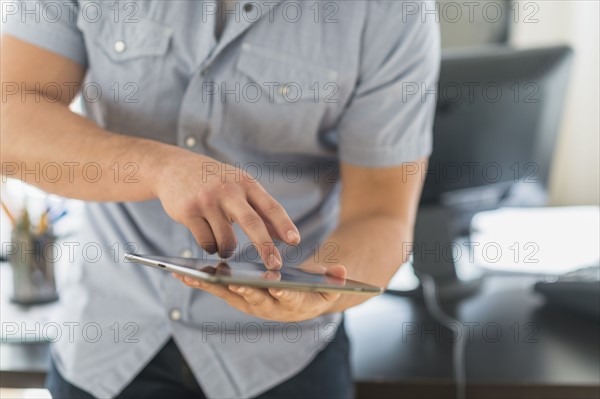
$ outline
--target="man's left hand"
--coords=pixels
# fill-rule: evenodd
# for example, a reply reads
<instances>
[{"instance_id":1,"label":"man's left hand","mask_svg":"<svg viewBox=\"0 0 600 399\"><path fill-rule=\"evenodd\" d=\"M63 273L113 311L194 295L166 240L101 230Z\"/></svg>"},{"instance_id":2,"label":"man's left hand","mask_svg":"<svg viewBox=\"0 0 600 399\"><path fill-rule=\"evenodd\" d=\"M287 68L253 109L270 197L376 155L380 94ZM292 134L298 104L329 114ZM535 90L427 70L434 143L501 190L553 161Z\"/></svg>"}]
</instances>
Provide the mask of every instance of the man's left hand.
<instances>
[{"instance_id":1,"label":"man's left hand","mask_svg":"<svg viewBox=\"0 0 600 399\"><path fill-rule=\"evenodd\" d=\"M302 321L314 318L328 312L339 297L340 293L306 292L275 288L264 289L234 285L225 286L203 282L194 278L173 273L175 277L190 287L208 292L224 300L230 305L250 315L269 320L284 322L293 322ZM321 270L313 271L339 278L346 278L346 268L341 265L333 265L328 267L323 266ZM268 279L279 279L277 271L267 271L264 277Z\"/></svg>"}]
</instances>

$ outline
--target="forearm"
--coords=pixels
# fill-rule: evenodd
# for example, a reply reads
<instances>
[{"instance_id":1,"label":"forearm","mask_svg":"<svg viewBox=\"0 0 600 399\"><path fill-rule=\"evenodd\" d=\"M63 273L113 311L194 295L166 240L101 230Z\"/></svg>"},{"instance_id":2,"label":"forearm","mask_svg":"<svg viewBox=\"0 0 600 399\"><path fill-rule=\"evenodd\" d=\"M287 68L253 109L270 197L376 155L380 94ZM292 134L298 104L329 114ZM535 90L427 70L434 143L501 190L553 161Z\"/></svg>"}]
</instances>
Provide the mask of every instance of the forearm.
<instances>
[{"instance_id":1,"label":"forearm","mask_svg":"<svg viewBox=\"0 0 600 399\"><path fill-rule=\"evenodd\" d=\"M347 278L383 287L386 286L401 264L407 260L409 246L406 244L412 242L412 225L386 215L375 215L344 222L326 239L325 244L332 243L338 252L328 258L326 262L322 260L322 264L331 266L332 262L344 265L348 272ZM342 295L333 305L329 312L338 312L366 301L370 297L361 295Z\"/></svg>"},{"instance_id":2,"label":"forearm","mask_svg":"<svg viewBox=\"0 0 600 399\"><path fill-rule=\"evenodd\" d=\"M100 128L91 121L70 111L65 104L46 101L33 101L21 102L16 98L3 103L1 128L2 140L2 175L17 178L51 193L67 197L95 201L136 201L154 198L153 180L161 161L176 152L186 150L154 141L115 134Z\"/></svg>"}]
</instances>

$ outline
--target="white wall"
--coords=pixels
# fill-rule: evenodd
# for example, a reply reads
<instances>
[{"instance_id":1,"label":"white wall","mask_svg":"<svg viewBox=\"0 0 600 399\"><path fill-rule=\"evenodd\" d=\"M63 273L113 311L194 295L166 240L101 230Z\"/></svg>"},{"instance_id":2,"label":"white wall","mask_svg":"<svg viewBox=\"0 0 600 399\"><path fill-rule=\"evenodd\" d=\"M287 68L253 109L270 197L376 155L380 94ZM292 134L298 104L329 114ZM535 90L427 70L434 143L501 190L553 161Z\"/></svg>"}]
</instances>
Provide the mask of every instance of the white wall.
<instances>
[{"instance_id":1,"label":"white wall","mask_svg":"<svg viewBox=\"0 0 600 399\"><path fill-rule=\"evenodd\" d=\"M600 66L599 61L599 18L600 12L598 0L580 0L576 1L552 0L531 1L527 0L519 0L521 13L512 27L511 42L516 45L525 47L563 43L571 45L575 51L575 60L573 66L572 75L559 135L551 177L551 203L557 205L584 204L600 204L600 166L599 85ZM524 23L524 17L535 12L536 23ZM529 4L528 8L524 10L525 4Z\"/></svg>"}]
</instances>

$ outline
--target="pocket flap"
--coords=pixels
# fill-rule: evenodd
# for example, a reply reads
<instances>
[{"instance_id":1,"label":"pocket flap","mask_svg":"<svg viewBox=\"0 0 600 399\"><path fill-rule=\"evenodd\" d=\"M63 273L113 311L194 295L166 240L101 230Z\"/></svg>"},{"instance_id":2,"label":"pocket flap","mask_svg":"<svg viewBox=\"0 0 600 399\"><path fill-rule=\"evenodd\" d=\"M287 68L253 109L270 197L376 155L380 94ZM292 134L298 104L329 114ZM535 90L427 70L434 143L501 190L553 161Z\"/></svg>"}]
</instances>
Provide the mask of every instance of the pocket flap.
<instances>
[{"instance_id":1,"label":"pocket flap","mask_svg":"<svg viewBox=\"0 0 600 399\"><path fill-rule=\"evenodd\" d=\"M115 23L110 20L100 20L96 22L88 22L81 18L77 21L77 25L85 35L89 35L91 40L100 47L107 56L115 62L123 62L140 57L151 56L159 56L163 55L167 52L173 32L172 28L149 19L143 19L139 18L137 22L125 23Z\"/></svg>"},{"instance_id":2,"label":"pocket flap","mask_svg":"<svg viewBox=\"0 0 600 399\"><path fill-rule=\"evenodd\" d=\"M339 73L334 70L288 54L281 54L274 50L248 43L243 43L242 48L236 66L238 70L260 86L270 96L274 96L274 102L295 102L301 100L317 100L320 96L324 85L330 82L336 82Z\"/></svg>"}]
</instances>

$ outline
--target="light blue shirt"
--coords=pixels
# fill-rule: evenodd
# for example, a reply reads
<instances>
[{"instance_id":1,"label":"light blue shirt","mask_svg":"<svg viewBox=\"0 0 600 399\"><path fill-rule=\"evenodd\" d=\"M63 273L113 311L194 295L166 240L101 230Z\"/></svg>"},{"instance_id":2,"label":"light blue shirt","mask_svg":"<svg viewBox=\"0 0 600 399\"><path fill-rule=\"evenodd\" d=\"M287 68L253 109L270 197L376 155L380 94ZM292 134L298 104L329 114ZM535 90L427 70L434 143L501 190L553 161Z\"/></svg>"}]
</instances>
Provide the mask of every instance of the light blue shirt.
<instances>
[{"instance_id":1,"label":"light blue shirt","mask_svg":"<svg viewBox=\"0 0 600 399\"><path fill-rule=\"evenodd\" d=\"M253 175L284 206L301 231L302 243L298 248L282 248L285 265L294 265L311 256L333 256L327 249L314 250L336 226L338 211L338 161L369 167L389 167L427 156L431 149L431 133L439 59L439 36L431 2L375 1L275 1L239 2L219 41L214 38L215 16L213 1L100 1L15 1L16 8L5 9L3 31L87 66L83 97L84 115L110 131L162 141L233 164ZM137 203L87 203L85 226L76 239L76 261L70 265L69 281L60 288L64 322L76 323L73 336L58 338L52 347L58 369L67 380L99 397L112 397L119 393L172 336L208 398L255 397L304 369L333 335L341 315L328 315L300 323L276 323L250 317L206 293L185 286L164 272L122 262L124 252L203 257L189 230L169 218L157 200ZM240 243L235 257L252 260L257 257L246 236L236 228ZM119 165L123 178L134 171L129 165Z\"/></svg>"}]
</instances>

